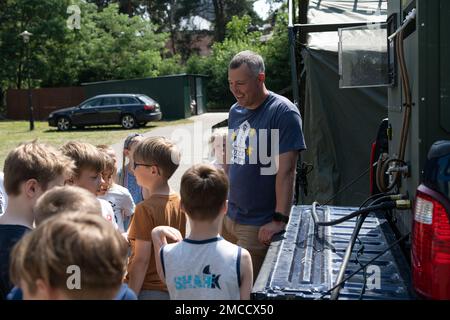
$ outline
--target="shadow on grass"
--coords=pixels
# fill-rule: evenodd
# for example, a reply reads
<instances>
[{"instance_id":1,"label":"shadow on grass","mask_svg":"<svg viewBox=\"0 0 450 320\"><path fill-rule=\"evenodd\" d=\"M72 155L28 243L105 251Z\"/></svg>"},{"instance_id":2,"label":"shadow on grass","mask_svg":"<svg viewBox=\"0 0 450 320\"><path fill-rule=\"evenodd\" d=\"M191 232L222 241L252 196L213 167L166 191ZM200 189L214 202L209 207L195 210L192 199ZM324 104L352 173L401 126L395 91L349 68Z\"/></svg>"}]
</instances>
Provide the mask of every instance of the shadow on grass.
<instances>
[{"instance_id":1,"label":"shadow on grass","mask_svg":"<svg viewBox=\"0 0 450 320\"><path fill-rule=\"evenodd\" d=\"M51 133L72 132L92 132L111 131L133 131L141 129L152 129L158 127L157 125L152 125L140 126L136 128L128 129L124 129L123 127L119 126L114 126L108 125L110 126L92 126L81 128L73 128L67 131L60 131L57 129L48 129L43 132L47 133Z\"/></svg>"}]
</instances>

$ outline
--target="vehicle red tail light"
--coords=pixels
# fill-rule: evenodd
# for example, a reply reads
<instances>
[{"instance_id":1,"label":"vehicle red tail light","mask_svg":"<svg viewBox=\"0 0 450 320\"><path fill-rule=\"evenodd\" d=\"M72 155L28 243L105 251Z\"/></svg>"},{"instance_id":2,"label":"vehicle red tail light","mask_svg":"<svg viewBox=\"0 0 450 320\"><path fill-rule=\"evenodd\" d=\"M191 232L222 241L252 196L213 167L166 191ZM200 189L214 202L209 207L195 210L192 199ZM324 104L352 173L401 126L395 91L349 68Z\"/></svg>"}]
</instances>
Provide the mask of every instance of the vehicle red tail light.
<instances>
[{"instance_id":1,"label":"vehicle red tail light","mask_svg":"<svg viewBox=\"0 0 450 320\"><path fill-rule=\"evenodd\" d=\"M422 185L418 189L415 204L412 237L412 277L414 288L420 295L430 299L437 299L446 300L450 299L450 227L449 216L446 208L440 200L440 194Z\"/></svg>"},{"instance_id":2,"label":"vehicle red tail light","mask_svg":"<svg viewBox=\"0 0 450 320\"><path fill-rule=\"evenodd\" d=\"M155 106L153 105L144 105L144 110L149 111L153 111L155 110Z\"/></svg>"}]
</instances>

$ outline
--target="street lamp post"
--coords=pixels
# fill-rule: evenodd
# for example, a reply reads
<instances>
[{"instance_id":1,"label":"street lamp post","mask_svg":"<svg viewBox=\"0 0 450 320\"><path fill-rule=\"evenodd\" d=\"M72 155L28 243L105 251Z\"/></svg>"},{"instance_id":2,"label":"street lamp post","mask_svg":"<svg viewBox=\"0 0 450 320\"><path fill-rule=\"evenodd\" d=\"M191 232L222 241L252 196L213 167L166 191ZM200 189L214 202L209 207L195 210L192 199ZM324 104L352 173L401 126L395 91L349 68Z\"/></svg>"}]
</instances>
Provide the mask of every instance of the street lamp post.
<instances>
[{"instance_id":1,"label":"street lamp post","mask_svg":"<svg viewBox=\"0 0 450 320\"><path fill-rule=\"evenodd\" d=\"M30 54L29 41L32 34L26 30L25 31L20 34L20 35L23 39L24 43L26 44L27 50L27 65L28 87L28 97L29 113L30 131L34 130L34 121L33 112L32 99L31 78L30 58Z\"/></svg>"}]
</instances>

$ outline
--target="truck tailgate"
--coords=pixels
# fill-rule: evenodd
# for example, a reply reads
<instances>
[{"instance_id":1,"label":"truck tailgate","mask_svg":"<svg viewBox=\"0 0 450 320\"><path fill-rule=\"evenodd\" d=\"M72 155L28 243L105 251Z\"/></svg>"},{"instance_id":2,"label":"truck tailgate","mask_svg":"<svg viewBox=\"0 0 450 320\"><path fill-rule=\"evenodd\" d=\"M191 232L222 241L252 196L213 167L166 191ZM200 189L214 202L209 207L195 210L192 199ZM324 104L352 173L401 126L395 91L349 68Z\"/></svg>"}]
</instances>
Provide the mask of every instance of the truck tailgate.
<instances>
[{"instance_id":1,"label":"truck tailgate","mask_svg":"<svg viewBox=\"0 0 450 320\"><path fill-rule=\"evenodd\" d=\"M291 217L285 233L272 242L259 275L252 291L252 298L257 299L318 299L329 289L333 287L347 246L357 219L353 219L338 225L329 227L318 227L314 225L311 213L312 206L294 206L291 213ZM411 299L409 267L398 245L396 245L372 263L367 270L367 282L368 286L362 299ZM346 276L357 270L360 266L356 260L357 253L363 245L363 253L358 257L359 263L365 264L388 247L391 243L395 241L394 234L388 223L382 216L371 213L367 218L359 234L360 242L356 242L346 272ZM358 299L364 282L362 270L346 282L345 286L341 289L339 299ZM359 208L323 206L316 211L320 221L335 220L356 210ZM325 299L329 298L328 294Z\"/></svg>"}]
</instances>

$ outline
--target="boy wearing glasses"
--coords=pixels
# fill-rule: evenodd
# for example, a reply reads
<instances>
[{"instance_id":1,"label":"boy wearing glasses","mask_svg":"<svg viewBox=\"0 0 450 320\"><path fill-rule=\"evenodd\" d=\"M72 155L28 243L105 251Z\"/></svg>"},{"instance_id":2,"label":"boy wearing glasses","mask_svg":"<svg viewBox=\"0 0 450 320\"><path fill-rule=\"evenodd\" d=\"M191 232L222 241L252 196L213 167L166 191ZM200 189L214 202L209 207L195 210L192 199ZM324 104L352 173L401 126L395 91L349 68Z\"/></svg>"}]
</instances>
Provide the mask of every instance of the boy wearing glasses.
<instances>
[{"instance_id":1,"label":"boy wearing glasses","mask_svg":"<svg viewBox=\"0 0 450 320\"><path fill-rule=\"evenodd\" d=\"M133 157L133 169L138 184L149 191L150 196L137 205L128 232L128 238L131 248L131 253L128 264L126 279L128 285L138 296L139 300L158 300L169 299L167 288L158 276L152 243L151 233L154 228L161 225L170 226L179 230L184 238L186 225L186 216L180 208L180 196L169 187L168 180L178 167L180 159L180 153L174 144L169 140L163 137L151 137L138 142Z\"/></svg>"}]
</instances>

